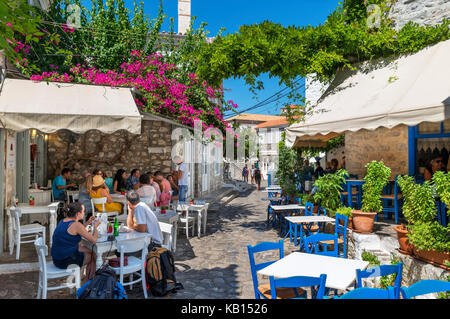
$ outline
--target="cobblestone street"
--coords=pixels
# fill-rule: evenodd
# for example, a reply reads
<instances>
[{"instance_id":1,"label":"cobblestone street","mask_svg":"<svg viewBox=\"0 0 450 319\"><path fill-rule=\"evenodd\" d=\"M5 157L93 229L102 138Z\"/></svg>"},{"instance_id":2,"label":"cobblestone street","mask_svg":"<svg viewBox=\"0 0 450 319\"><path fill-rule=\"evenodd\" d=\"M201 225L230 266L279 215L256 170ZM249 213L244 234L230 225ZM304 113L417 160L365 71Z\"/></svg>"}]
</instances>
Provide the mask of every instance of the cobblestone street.
<instances>
[{"instance_id":1,"label":"cobblestone street","mask_svg":"<svg viewBox=\"0 0 450 319\"><path fill-rule=\"evenodd\" d=\"M163 298L168 299L175 299L254 298L253 286L250 272L247 245L253 245L263 241L276 241L280 239L277 230L266 226L266 212L267 202L261 200L266 194L253 188L236 198L216 212L209 213L206 231L206 235L186 238L184 230L179 230L175 260L177 280L183 284L184 289ZM38 272L29 272L13 275L1 275L0 298L36 298L37 290ZM70 294L68 289L48 292L48 298L75 298L75 294ZM133 290L126 289L130 299L143 298L141 284L133 285ZM296 249L286 238L285 243L285 255Z\"/></svg>"}]
</instances>

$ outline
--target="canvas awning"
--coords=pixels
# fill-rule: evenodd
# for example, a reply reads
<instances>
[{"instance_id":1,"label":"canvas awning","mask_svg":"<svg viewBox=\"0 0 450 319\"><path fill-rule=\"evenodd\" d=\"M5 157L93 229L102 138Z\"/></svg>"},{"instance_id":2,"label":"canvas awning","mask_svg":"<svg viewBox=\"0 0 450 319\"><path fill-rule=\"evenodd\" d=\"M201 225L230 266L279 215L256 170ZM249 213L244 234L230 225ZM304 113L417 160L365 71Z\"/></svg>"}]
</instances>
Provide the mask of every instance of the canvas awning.
<instances>
[{"instance_id":1,"label":"canvas awning","mask_svg":"<svg viewBox=\"0 0 450 319\"><path fill-rule=\"evenodd\" d=\"M114 88L101 86L65 83L45 82L35 82L28 80L7 79L4 82L0 92L0 124L5 128L17 131L23 131L27 129L37 129L44 133L53 133L61 129L67 129L75 133L81 134L93 129L109 134L121 130L126 130L133 134L141 134L141 117L134 100L131 90L127 88Z\"/></svg>"},{"instance_id":2,"label":"canvas awning","mask_svg":"<svg viewBox=\"0 0 450 319\"><path fill-rule=\"evenodd\" d=\"M312 146L325 145L328 140L347 131L357 131L361 129L373 130L379 127L391 128L401 124L414 126L422 122L440 122L450 118L450 39L424 49L414 54L398 58L384 59L362 63L356 66L356 70L344 70L337 73L335 78L317 104L312 115L306 118L304 122L294 124L286 129L286 143L289 147L296 146Z\"/></svg>"}]
</instances>

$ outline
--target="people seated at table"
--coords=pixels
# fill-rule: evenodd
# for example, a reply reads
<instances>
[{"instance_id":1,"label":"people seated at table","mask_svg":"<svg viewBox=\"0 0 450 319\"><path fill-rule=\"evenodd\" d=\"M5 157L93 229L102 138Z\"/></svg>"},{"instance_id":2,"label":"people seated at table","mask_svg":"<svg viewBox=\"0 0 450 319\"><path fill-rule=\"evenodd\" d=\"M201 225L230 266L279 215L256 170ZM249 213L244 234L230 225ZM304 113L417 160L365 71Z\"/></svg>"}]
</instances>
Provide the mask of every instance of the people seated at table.
<instances>
[{"instance_id":1,"label":"people seated at table","mask_svg":"<svg viewBox=\"0 0 450 319\"><path fill-rule=\"evenodd\" d=\"M156 181L160 184L161 189L160 200L160 205L163 206L168 206L171 198L170 191L172 190L171 187L170 182L166 179L165 179L160 171L156 171L154 176Z\"/></svg>"},{"instance_id":2,"label":"people seated at table","mask_svg":"<svg viewBox=\"0 0 450 319\"><path fill-rule=\"evenodd\" d=\"M160 229L158 220L156 216L149 206L142 202L140 200L139 194L135 191L128 191L126 195L128 206L127 227L133 229L138 232L145 232L151 234L152 238L152 242L149 246L149 251L154 246L161 247L163 240L161 229Z\"/></svg>"},{"instance_id":3,"label":"people seated at table","mask_svg":"<svg viewBox=\"0 0 450 319\"><path fill-rule=\"evenodd\" d=\"M113 185L114 181L113 178L108 177L108 175L104 172L103 171L102 177L104 178L106 186L108 187L110 193L114 193L114 190Z\"/></svg>"},{"instance_id":4,"label":"people seated at table","mask_svg":"<svg viewBox=\"0 0 450 319\"><path fill-rule=\"evenodd\" d=\"M303 168L303 172L304 180L307 181L312 181L314 171L312 167L311 168L310 163L308 159L305 159Z\"/></svg>"},{"instance_id":5,"label":"people seated at table","mask_svg":"<svg viewBox=\"0 0 450 319\"><path fill-rule=\"evenodd\" d=\"M94 276L96 268L96 257L94 252L81 244L82 237L94 244L97 242L98 236L97 226L101 223L92 216L84 224L78 221L84 220L85 210L85 206L78 202L70 203L65 210L66 218L60 221L55 229L52 239L51 255L55 266L62 269L66 269L70 265L75 264L81 267L86 264L86 275L88 280ZM85 228L94 221L93 234L89 233Z\"/></svg>"},{"instance_id":6,"label":"people seated at table","mask_svg":"<svg viewBox=\"0 0 450 319\"><path fill-rule=\"evenodd\" d=\"M172 190L172 200L175 200L179 198L178 193L179 195L179 187L175 181L175 180L172 174L171 174L167 176L167 180L168 180L171 186Z\"/></svg>"},{"instance_id":7,"label":"people seated at table","mask_svg":"<svg viewBox=\"0 0 450 319\"><path fill-rule=\"evenodd\" d=\"M160 201L161 187L159 183L157 183L157 182L154 175L153 176L152 172L148 172L145 174L149 175L151 182L150 182L153 187L154 187L156 194L156 202L158 202Z\"/></svg>"},{"instance_id":8,"label":"people seated at table","mask_svg":"<svg viewBox=\"0 0 450 319\"><path fill-rule=\"evenodd\" d=\"M126 171L123 169L118 169L118 170L115 175L113 182L113 193L119 194L126 191Z\"/></svg>"},{"instance_id":9,"label":"people seated at table","mask_svg":"<svg viewBox=\"0 0 450 319\"><path fill-rule=\"evenodd\" d=\"M435 173L439 171L447 172L447 168L445 166L443 159L443 157L439 155L440 156L436 156L430 161L428 163L425 167L424 176L425 181L430 181Z\"/></svg>"},{"instance_id":10,"label":"people seated at table","mask_svg":"<svg viewBox=\"0 0 450 319\"><path fill-rule=\"evenodd\" d=\"M139 182L140 170L135 168L135 169L132 170L129 177L126 181L126 187L125 187L127 191L132 190L137 190L139 187Z\"/></svg>"},{"instance_id":11,"label":"people seated at table","mask_svg":"<svg viewBox=\"0 0 450 319\"><path fill-rule=\"evenodd\" d=\"M93 176L98 175L102 176L103 178L103 173L101 169L95 168L92 173Z\"/></svg>"},{"instance_id":12,"label":"people seated at table","mask_svg":"<svg viewBox=\"0 0 450 319\"><path fill-rule=\"evenodd\" d=\"M79 195L78 202L84 205L85 209L86 216L88 216L92 215L92 210L90 192L92 188L93 181L93 177L91 173L87 172L84 173L85 178L85 182L79 186Z\"/></svg>"},{"instance_id":13,"label":"people seated at table","mask_svg":"<svg viewBox=\"0 0 450 319\"><path fill-rule=\"evenodd\" d=\"M322 167L321 166L319 161L316 161L315 164L314 177L316 181L319 177L320 177L324 175L324 171Z\"/></svg>"},{"instance_id":14,"label":"people seated at table","mask_svg":"<svg viewBox=\"0 0 450 319\"><path fill-rule=\"evenodd\" d=\"M66 197L65 190L70 187L76 187L76 185L72 183L71 184L67 184L67 179L71 176L71 172L69 168L63 168L60 175L55 178L52 183L53 201L65 201Z\"/></svg>"},{"instance_id":15,"label":"people seated at table","mask_svg":"<svg viewBox=\"0 0 450 319\"><path fill-rule=\"evenodd\" d=\"M93 185L90 194L91 198L101 198L106 197L107 199L106 203L104 204L105 212L117 212L122 215L123 211L123 207L121 203L113 202L108 189L102 176L98 175L93 177ZM104 207L100 204L95 205L97 211L102 212Z\"/></svg>"},{"instance_id":16,"label":"people seated at table","mask_svg":"<svg viewBox=\"0 0 450 319\"><path fill-rule=\"evenodd\" d=\"M137 191L137 192L141 198L141 199L145 198L145 203L149 205L149 207L153 207L153 205L156 200L156 192L153 186L152 187L153 180L150 176L146 174L142 174L139 179L139 181L141 186Z\"/></svg>"},{"instance_id":17,"label":"people seated at table","mask_svg":"<svg viewBox=\"0 0 450 319\"><path fill-rule=\"evenodd\" d=\"M339 163L337 159L335 158L334 157L331 161L331 168L326 172L329 173L333 174L337 172L339 165Z\"/></svg>"}]
</instances>

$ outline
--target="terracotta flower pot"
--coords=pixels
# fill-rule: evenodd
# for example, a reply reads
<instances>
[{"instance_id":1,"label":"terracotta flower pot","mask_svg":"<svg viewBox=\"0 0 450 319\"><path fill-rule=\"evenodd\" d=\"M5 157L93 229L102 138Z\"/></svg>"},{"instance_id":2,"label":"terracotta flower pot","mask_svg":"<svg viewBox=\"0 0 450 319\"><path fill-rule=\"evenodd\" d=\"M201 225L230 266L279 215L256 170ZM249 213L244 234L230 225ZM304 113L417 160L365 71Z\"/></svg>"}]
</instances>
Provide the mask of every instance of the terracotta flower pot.
<instances>
[{"instance_id":1,"label":"terracotta flower pot","mask_svg":"<svg viewBox=\"0 0 450 319\"><path fill-rule=\"evenodd\" d=\"M313 214L317 214L318 212L318 206L320 205L314 205L313 210Z\"/></svg>"},{"instance_id":2,"label":"terracotta flower pot","mask_svg":"<svg viewBox=\"0 0 450 319\"><path fill-rule=\"evenodd\" d=\"M367 234L372 233L374 222L375 217L377 213L371 212L364 212L360 210L353 210L352 213L352 222L353 230L358 233Z\"/></svg>"},{"instance_id":3,"label":"terracotta flower pot","mask_svg":"<svg viewBox=\"0 0 450 319\"><path fill-rule=\"evenodd\" d=\"M394 226L394 228L397 233L397 236L400 248L399 247L399 252L403 253L401 254L411 255L413 251L412 250L412 246L409 242L407 235L409 232L404 225L398 225Z\"/></svg>"},{"instance_id":4,"label":"terracotta flower pot","mask_svg":"<svg viewBox=\"0 0 450 319\"><path fill-rule=\"evenodd\" d=\"M352 224L352 217L348 218L347 224L347 228L349 229L353 229ZM344 222L341 220L339 221L340 225L344 225Z\"/></svg>"},{"instance_id":5,"label":"terracotta flower pot","mask_svg":"<svg viewBox=\"0 0 450 319\"><path fill-rule=\"evenodd\" d=\"M433 250L428 251L420 250L416 249L413 244L412 246L413 256L416 258L447 270L450 270L450 266L449 268L445 263L446 260L450 260L450 252L440 252Z\"/></svg>"}]
</instances>

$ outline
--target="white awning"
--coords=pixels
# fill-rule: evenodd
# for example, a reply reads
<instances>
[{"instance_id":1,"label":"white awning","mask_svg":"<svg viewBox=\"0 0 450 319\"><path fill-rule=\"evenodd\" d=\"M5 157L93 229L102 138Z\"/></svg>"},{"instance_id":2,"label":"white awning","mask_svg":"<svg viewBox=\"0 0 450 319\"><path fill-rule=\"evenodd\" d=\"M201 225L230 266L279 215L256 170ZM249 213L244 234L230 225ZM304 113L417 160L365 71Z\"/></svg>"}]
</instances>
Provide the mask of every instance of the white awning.
<instances>
[{"instance_id":1,"label":"white awning","mask_svg":"<svg viewBox=\"0 0 450 319\"><path fill-rule=\"evenodd\" d=\"M357 131L361 129L373 130L379 127L391 128L400 124L414 126L422 122L440 122L450 118L450 39L412 54L395 59L382 59L362 63L358 65L356 70L346 70L338 72L335 78L314 109L314 113L303 122L294 124L286 129L286 143L289 147L325 144L327 140L347 131Z\"/></svg>"},{"instance_id":2,"label":"white awning","mask_svg":"<svg viewBox=\"0 0 450 319\"><path fill-rule=\"evenodd\" d=\"M102 86L49 82L35 82L28 80L5 79L0 94L0 120L3 127L17 131L23 131L27 129L37 129L44 133L53 133L61 129L67 129L75 133L81 134L93 129L109 134L119 130L126 130L133 134L141 134L141 117L129 88L114 88Z\"/></svg>"}]
</instances>

